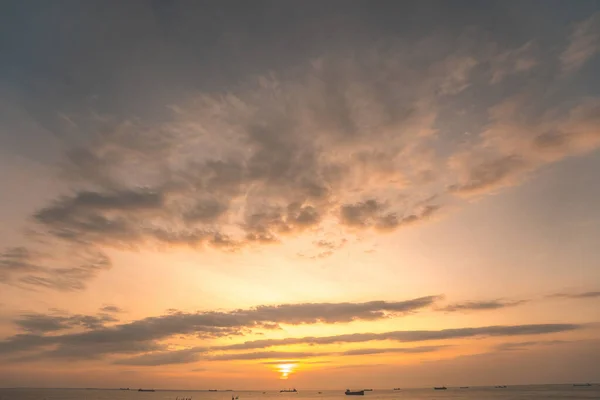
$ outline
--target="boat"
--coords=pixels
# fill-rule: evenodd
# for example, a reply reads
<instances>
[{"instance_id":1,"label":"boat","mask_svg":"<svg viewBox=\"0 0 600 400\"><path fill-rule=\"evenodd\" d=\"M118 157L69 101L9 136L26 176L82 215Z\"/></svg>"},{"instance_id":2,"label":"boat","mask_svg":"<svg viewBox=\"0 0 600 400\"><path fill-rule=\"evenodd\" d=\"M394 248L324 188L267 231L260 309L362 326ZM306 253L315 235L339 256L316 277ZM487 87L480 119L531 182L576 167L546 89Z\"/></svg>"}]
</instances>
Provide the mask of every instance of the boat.
<instances>
[{"instance_id":1,"label":"boat","mask_svg":"<svg viewBox=\"0 0 600 400\"><path fill-rule=\"evenodd\" d=\"M373 391L373 389L364 389L365 393L367 391Z\"/></svg>"},{"instance_id":2,"label":"boat","mask_svg":"<svg viewBox=\"0 0 600 400\"><path fill-rule=\"evenodd\" d=\"M434 387L434 390L446 390L448 389L444 386L440 387Z\"/></svg>"},{"instance_id":3,"label":"boat","mask_svg":"<svg viewBox=\"0 0 600 400\"><path fill-rule=\"evenodd\" d=\"M586 384L573 384L574 387L588 387L593 386L589 383L584 383Z\"/></svg>"},{"instance_id":4,"label":"boat","mask_svg":"<svg viewBox=\"0 0 600 400\"><path fill-rule=\"evenodd\" d=\"M345 392L345 395L364 395L365 391L364 390L358 391L350 391L348 388Z\"/></svg>"},{"instance_id":5,"label":"boat","mask_svg":"<svg viewBox=\"0 0 600 400\"><path fill-rule=\"evenodd\" d=\"M395 388L392 390L397 391L401 390L401 388Z\"/></svg>"},{"instance_id":6,"label":"boat","mask_svg":"<svg viewBox=\"0 0 600 400\"><path fill-rule=\"evenodd\" d=\"M280 393L297 393L297 391L294 387L294 389L284 389L280 390Z\"/></svg>"},{"instance_id":7,"label":"boat","mask_svg":"<svg viewBox=\"0 0 600 400\"><path fill-rule=\"evenodd\" d=\"M155 392L155 390L153 389L144 389L140 388L139 390L138 388L138 392Z\"/></svg>"},{"instance_id":8,"label":"boat","mask_svg":"<svg viewBox=\"0 0 600 400\"><path fill-rule=\"evenodd\" d=\"M495 388L500 389L507 388L507 386L505 385L498 385L500 386L495 386Z\"/></svg>"}]
</instances>

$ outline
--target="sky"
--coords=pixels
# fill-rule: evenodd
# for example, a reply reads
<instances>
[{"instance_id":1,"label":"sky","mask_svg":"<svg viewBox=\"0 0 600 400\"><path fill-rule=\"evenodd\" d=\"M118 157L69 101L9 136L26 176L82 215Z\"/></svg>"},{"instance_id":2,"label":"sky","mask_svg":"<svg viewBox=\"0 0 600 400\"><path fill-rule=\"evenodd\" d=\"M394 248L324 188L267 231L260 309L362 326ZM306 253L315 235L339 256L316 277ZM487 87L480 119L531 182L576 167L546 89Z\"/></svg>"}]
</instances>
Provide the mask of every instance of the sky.
<instances>
[{"instance_id":1,"label":"sky","mask_svg":"<svg viewBox=\"0 0 600 400\"><path fill-rule=\"evenodd\" d=\"M600 2L596 1L296 1L7 1L0 8L0 387L144 387L185 389L376 388L583 382L599 382L600 338L600 150Z\"/></svg>"}]
</instances>

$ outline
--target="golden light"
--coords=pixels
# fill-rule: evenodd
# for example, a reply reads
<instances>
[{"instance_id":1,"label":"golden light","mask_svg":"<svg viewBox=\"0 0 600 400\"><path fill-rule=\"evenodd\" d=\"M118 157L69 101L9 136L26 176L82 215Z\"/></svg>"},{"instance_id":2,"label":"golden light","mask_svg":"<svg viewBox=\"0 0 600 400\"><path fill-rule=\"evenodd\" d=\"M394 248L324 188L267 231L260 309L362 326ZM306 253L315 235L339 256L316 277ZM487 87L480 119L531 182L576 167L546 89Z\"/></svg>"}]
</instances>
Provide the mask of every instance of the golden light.
<instances>
[{"instance_id":1,"label":"golden light","mask_svg":"<svg viewBox=\"0 0 600 400\"><path fill-rule=\"evenodd\" d=\"M288 378L290 374L294 372L294 368L298 365L290 363L286 363L284 364L278 364L277 369L280 373L281 374L280 379L284 380Z\"/></svg>"}]
</instances>

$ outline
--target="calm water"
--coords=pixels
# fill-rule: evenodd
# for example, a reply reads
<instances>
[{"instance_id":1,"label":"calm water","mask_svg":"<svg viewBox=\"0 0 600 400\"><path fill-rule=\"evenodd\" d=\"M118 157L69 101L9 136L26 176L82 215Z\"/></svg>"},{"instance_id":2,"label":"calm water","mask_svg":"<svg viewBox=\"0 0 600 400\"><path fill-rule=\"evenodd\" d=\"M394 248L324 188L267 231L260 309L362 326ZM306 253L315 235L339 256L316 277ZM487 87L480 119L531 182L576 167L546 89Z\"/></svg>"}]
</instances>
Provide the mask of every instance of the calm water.
<instances>
[{"instance_id":1,"label":"calm water","mask_svg":"<svg viewBox=\"0 0 600 400\"><path fill-rule=\"evenodd\" d=\"M450 388L445 391L435 391L431 389L407 389L400 391L375 390L367 393L363 396L346 397L342 391L324 391L320 394L316 391L301 391L297 394L283 393L268 391L264 394L260 391L212 392L198 391L166 391L146 392L111 390L51 389L0 389L0 400L175 400L182 397L190 397L194 400L230 400L232 395L239 396L239 400L389 400L436 400L441 399L490 400L531 400L570 399L600 399L600 385L589 387L574 387L570 385L538 385L536 386L515 386L504 389L487 388L483 387L466 389Z\"/></svg>"}]
</instances>

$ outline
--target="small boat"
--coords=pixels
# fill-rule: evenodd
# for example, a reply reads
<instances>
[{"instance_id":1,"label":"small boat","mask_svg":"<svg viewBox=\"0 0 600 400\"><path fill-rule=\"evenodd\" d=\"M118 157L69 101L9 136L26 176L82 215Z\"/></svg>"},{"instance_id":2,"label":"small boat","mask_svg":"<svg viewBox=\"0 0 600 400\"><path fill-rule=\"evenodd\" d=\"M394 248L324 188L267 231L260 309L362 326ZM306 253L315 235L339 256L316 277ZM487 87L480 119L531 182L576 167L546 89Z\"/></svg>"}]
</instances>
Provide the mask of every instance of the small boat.
<instances>
[{"instance_id":1,"label":"small boat","mask_svg":"<svg viewBox=\"0 0 600 400\"><path fill-rule=\"evenodd\" d=\"M503 389L508 387L505 385L498 385L500 386L495 386L495 388L499 389Z\"/></svg>"},{"instance_id":2,"label":"small boat","mask_svg":"<svg viewBox=\"0 0 600 400\"><path fill-rule=\"evenodd\" d=\"M373 389L364 389L365 393L367 391L373 391Z\"/></svg>"},{"instance_id":3,"label":"small boat","mask_svg":"<svg viewBox=\"0 0 600 400\"><path fill-rule=\"evenodd\" d=\"M365 391L364 390L358 391L350 391L348 388L345 392L345 395L364 395Z\"/></svg>"},{"instance_id":4,"label":"small boat","mask_svg":"<svg viewBox=\"0 0 600 400\"><path fill-rule=\"evenodd\" d=\"M584 383L586 384L573 384L574 387L588 387L593 386L589 383Z\"/></svg>"},{"instance_id":5,"label":"small boat","mask_svg":"<svg viewBox=\"0 0 600 400\"><path fill-rule=\"evenodd\" d=\"M144 389L140 388L139 390L138 388L138 392L155 392L155 390L153 389Z\"/></svg>"},{"instance_id":6,"label":"small boat","mask_svg":"<svg viewBox=\"0 0 600 400\"><path fill-rule=\"evenodd\" d=\"M447 390L447 387L443 386L441 387L434 387L434 390Z\"/></svg>"},{"instance_id":7,"label":"small boat","mask_svg":"<svg viewBox=\"0 0 600 400\"><path fill-rule=\"evenodd\" d=\"M294 389L284 389L280 390L280 393L297 393L297 391L294 387Z\"/></svg>"},{"instance_id":8,"label":"small boat","mask_svg":"<svg viewBox=\"0 0 600 400\"><path fill-rule=\"evenodd\" d=\"M318 394L322 394L322 392L318 392Z\"/></svg>"},{"instance_id":9,"label":"small boat","mask_svg":"<svg viewBox=\"0 0 600 400\"><path fill-rule=\"evenodd\" d=\"M401 390L401 388L395 388L392 390L397 391Z\"/></svg>"}]
</instances>

